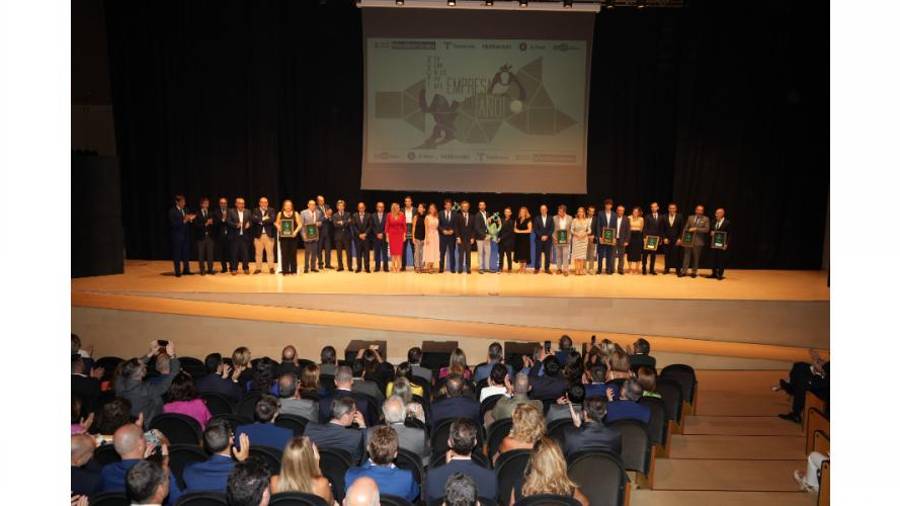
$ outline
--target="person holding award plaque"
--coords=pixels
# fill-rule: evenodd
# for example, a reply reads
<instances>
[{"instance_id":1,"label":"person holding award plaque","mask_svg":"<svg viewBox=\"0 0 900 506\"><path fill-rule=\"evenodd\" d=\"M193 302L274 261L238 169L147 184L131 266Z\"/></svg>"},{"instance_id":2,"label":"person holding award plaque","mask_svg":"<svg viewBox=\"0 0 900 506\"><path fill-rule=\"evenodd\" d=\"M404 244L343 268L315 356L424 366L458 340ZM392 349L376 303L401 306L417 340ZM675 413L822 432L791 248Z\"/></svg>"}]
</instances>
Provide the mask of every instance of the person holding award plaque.
<instances>
[{"instance_id":1,"label":"person holding award plaque","mask_svg":"<svg viewBox=\"0 0 900 506\"><path fill-rule=\"evenodd\" d=\"M385 222L385 233L388 244L390 256L390 272L400 272L402 264L401 257L404 253L406 243L407 227L404 213L401 212L399 204L395 202L391 204L390 211Z\"/></svg>"},{"instance_id":2,"label":"person holding award plaque","mask_svg":"<svg viewBox=\"0 0 900 506\"><path fill-rule=\"evenodd\" d=\"M572 237L572 251L571 255L576 275L585 275L585 262L590 245L591 237L591 221L586 215L583 207L578 207L575 218L572 221L571 231Z\"/></svg>"},{"instance_id":3,"label":"person holding award plaque","mask_svg":"<svg viewBox=\"0 0 900 506\"><path fill-rule=\"evenodd\" d=\"M304 258L304 273L313 272L318 272L316 264L318 256L319 227L320 227L324 218L321 213L317 208L315 200L308 200L307 209L300 213L301 229L301 237L303 238L305 251Z\"/></svg>"},{"instance_id":4,"label":"person holding award plaque","mask_svg":"<svg viewBox=\"0 0 900 506\"><path fill-rule=\"evenodd\" d=\"M553 218L553 223L552 242L555 252L557 268L556 273L568 276L569 252L572 230L572 217L566 213L567 208L564 204L558 205L558 213ZM540 266L536 265L534 270L539 270Z\"/></svg>"},{"instance_id":5,"label":"person holding award plaque","mask_svg":"<svg viewBox=\"0 0 900 506\"><path fill-rule=\"evenodd\" d=\"M659 212L659 206L657 202L652 202L650 206L650 213L644 217L643 242L643 249L641 257L641 269L642 275L647 275L647 260L650 259L650 275L657 275L655 270L656 254L661 242L661 216Z\"/></svg>"},{"instance_id":6,"label":"person holding award plaque","mask_svg":"<svg viewBox=\"0 0 900 506\"><path fill-rule=\"evenodd\" d=\"M730 223L725 217L725 211L722 207L715 210L715 221L712 225L710 232L711 240L710 246L712 259L712 273L706 277L720 280L724 279L724 274L729 238L728 230Z\"/></svg>"},{"instance_id":7,"label":"person holding award plaque","mask_svg":"<svg viewBox=\"0 0 900 506\"><path fill-rule=\"evenodd\" d=\"M519 265L519 273L525 273L527 265L531 262L531 238L533 227L532 218L527 208L523 206L520 207L514 230L515 234L515 260Z\"/></svg>"},{"instance_id":8,"label":"person holding award plaque","mask_svg":"<svg viewBox=\"0 0 900 506\"><path fill-rule=\"evenodd\" d=\"M704 208L701 204L695 207L695 214L687 219L680 239L678 240L677 244L683 247L684 255L682 268L678 275L680 277L684 277L690 265L691 271L691 277L696 278L701 254L706 241L706 237L710 230L710 223L709 218L704 215Z\"/></svg>"},{"instance_id":9,"label":"person holding award plaque","mask_svg":"<svg viewBox=\"0 0 900 506\"><path fill-rule=\"evenodd\" d=\"M613 274L613 267L616 243L616 216L613 210L613 201L608 198L604 200L604 208L594 221L594 236L598 239L597 256L597 274L602 275L604 259L606 263L605 272L610 275Z\"/></svg>"},{"instance_id":10,"label":"person holding award plaque","mask_svg":"<svg viewBox=\"0 0 900 506\"><path fill-rule=\"evenodd\" d=\"M297 235L300 230L300 223L299 214L294 211L293 205L291 200L284 200L281 211L276 216L275 221L275 225L279 238L280 251L282 271L282 275L288 275L297 274Z\"/></svg>"},{"instance_id":11,"label":"person holding award plaque","mask_svg":"<svg viewBox=\"0 0 900 506\"><path fill-rule=\"evenodd\" d=\"M629 266L628 272L635 275L638 271L638 266L641 260L643 249L643 230L645 222L642 213L642 209L638 206L634 206L631 214L628 218L629 234L628 239L625 243L625 247Z\"/></svg>"}]
</instances>

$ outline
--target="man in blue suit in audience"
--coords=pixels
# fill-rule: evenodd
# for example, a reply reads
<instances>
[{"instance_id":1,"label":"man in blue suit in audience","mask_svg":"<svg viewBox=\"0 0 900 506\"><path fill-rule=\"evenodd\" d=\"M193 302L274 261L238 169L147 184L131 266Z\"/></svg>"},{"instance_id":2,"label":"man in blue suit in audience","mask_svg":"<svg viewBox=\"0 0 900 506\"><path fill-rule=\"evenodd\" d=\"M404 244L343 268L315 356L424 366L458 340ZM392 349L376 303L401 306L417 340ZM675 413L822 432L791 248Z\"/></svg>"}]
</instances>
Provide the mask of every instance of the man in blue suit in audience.
<instances>
[{"instance_id":1,"label":"man in blue suit in audience","mask_svg":"<svg viewBox=\"0 0 900 506\"><path fill-rule=\"evenodd\" d=\"M603 421L607 413L607 400L600 397L591 397L584 400L581 414L572 410L575 427L566 431L563 450L567 458L578 452L585 451L602 451L621 456L622 440L621 434L615 429L606 426Z\"/></svg>"},{"instance_id":2,"label":"man in blue suit in audience","mask_svg":"<svg viewBox=\"0 0 900 506\"><path fill-rule=\"evenodd\" d=\"M457 473L470 476L476 484L479 497L496 500L497 490L497 478L493 471L482 467L471 459L471 454L477 443L477 427L474 421L466 419L458 419L451 425L448 443L449 449L446 455L446 463L438 467L431 467L427 473L425 480L425 500L429 504L444 497L445 485L449 477Z\"/></svg>"},{"instance_id":3,"label":"man in blue suit in audience","mask_svg":"<svg viewBox=\"0 0 900 506\"><path fill-rule=\"evenodd\" d=\"M379 426L374 428L367 446L369 457L368 461L361 465L347 470L345 476L345 486L348 490L357 478L368 477L374 480L378 486L379 493L401 497L413 503L419 495L419 486L410 470L398 468L394 463L398 454L399 440L396 431L391 426Z\"/></svg>"},{"instance_id":4,"label":"man in blue suit in audience","mask_svg":"<svg viewBox=\"0 0 900 506\"><path fill-rule=\"evenodd\" d=\"M627 419L631 419L646 423L650 423L651 413L650 408L645 405L642 405L637 402L643 397L643 389L637 381L632 379L627 379L622 385L619 397L611 400L608 404L607 408L606 423L612 423L619 420Z\"/></svg>"},{"instance_id":5,"label":"man in blue suit in audience","mask_svg":"<svg viewBox=\"0 0 900 506\"><path fill-rule=\"evenodd\" d=\"M225 492L228 478L235 466L235 460L244 461L249 457L250 445L249 437L245 434L240 435L240 451L233 446L234 440L231 428L228 422L224 420L214 420L206 428L203 434L203 445L206 451L212 455L207 461L195 463L185 468L182 477L186 487L186 492L206 491Z\"/></svg>"},{"instance_id":6,"label":"man in blue suit in audience","mask_svg":"<svg viewBox=\"0 0 900 506\"><path fill-rule=\"evenodd\" d=\"M292 430L274 425L274 420L278 412L278 401L274 396L265 394L257 401L254 414L255 422L251 424L238 426L234 434L241 440L240 436L246 434L249 438L251 444L258 446L264 446L273 448L282 451L293 436Z\"/></svg>"},{"instance_id":7,"label":"man in blue suit in audience","mask_svg":"<svg viewBox=\"0 0 900 506\"><path fill-rule=\"evenodd\" d=\"M370 397L364 394L352 391L353 383L353 374L352 369L348 366L339 366L334 376L335 389L330 395L320 398L319 403L319 420L322 424L328 422L332 417L332 401L337 398L346 396L352 398L355 402L357 410L361 413L367 425L374 426L378 421L378 406L370 405L369 401Z\"/></svg>"},{"instance_id":8,"label":"man in blue suit in audience","mask_svg":"<svg viewBox=\"0 0 900 506\"><path fill-rule=\"evenodd\" d=\"M464 381L462 377L456 374L452 374L446 378L445 386L447 391L447 398L437 401L432 404L431 423L431 427L436 427L440 421L449 418L466 418L477 421L480 416L480 403L474 399L464 395Z\"/></svg>"},{"instance_id":9,"label":"man in blue suit in audience","mask_svg":"<svg viewBox=\"0 0 900 506\"><path fill-rule=\"evenodd\" d=\"M113 442L116 452L121 457L121 461L108 464L101 469L102 492L126 492L126 476L129 470L152 453L155 448L148 448L142 428L135 424L126 424L119 428L113 436ZM169 475L169 492L166 505L175 505L182 493L174 476L170 470ZM163 456L167 456L169 452L165 444L157 448Z\"/></svg>"},{"instance_id":10,"label":"man in blue suit in audience","mask_svg":"<svg viewBox=\"0 0 900 506\"><path fill-rule=\"evenodd\" d=\"M338 449L347 452L351 457L353 463L359 463L363 456L365 430L366 426L364 418L358 410L352 397L338 397L331 401L332 417L327 423L308 423L303 434L310 438L319 448L328 449ZM355 422L359 428L351 427Z\"/></svg>"},{"instance_id":11,"label":"man in blue suit in audience","mask_svg":"<svg viewBox=\"0 0 900 506\"><path fill-rule=\"evenodd\" d=\"M205 360L205 364L208 374L196 380L195 382L198 392L203 393L216 393L225 396L236 404L242 398L242 392L238 383L233 380L230 373L232 368L224 363L220 353L213 353L206 356Z\"/></svg>"}]
</instances>

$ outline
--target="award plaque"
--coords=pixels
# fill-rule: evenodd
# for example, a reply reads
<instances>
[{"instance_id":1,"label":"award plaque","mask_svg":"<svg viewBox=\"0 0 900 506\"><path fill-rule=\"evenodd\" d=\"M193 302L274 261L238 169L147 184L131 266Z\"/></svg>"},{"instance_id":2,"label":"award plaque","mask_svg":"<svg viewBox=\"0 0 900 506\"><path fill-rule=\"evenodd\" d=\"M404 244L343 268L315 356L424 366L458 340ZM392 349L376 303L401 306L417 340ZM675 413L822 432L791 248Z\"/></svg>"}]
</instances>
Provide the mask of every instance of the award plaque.
<instances>
[{"instance_id":1,"label":"award plaque","mask_svg":"<svg viewBox=\"0 0 900 506\"><path fill-rule=\"evenodd\" d=\"M558 230L557 232L556 230L557 236L557 243L560 244L567 244L568 235L568 231L566 230Z\"/></svg>"},{"instance_id":2,"label":"award plaque","mask_svg":"<svg viewBox=\"0 0 900 506\"><path fill-rule=\"evenodd\" d=\"M318 240L318 227L314 224L307 224L306 227L306 235L305 240L307 241Z\"/></svg>"},{"instance_id":3,"label":"award plaque","mask_svg":"<svg viewBox=\"0 0 900 506\"><path fill-rule=\"evenodd\" d=\"M712 235L712 241L711 248L716 249L720 249L724 250L727 245L727 232L723 231L714 231Z\"/></svg>"},{"instance_id":4,"label":"award plaque","mask_svg":"<svg viewBox=\"0 0 900 506\"><path fill-rule=\"evenodd\" d=\"M284 219L281 221L280 232L281 237L290 237L293 235L294 227L294 219Z\"/></svg>"},{"instance_id":5,"label":"award plaque","mask_svg":"<svg viewBox=\"0 0 900 506\"><path fill-rule=\"evenodd\" d=\"M610 227L604 227L601 232L600 241L600 245L616 245L616 238L615 229Z\"/></svg>"},{"instance_id":6,"label":"award plaque","mask_svg":"<svg viewBox=\"0 0 900 506\"><path fill-rule=\"evenodd\" d=\"M682 246L689 247L693 245L694 232L689 231L685 230L681 238Z\"/></svg>"},{"instance_id":7,"label":"award plaque","mask_svg":"<svg viewBox=\"0 0 900 506\"><path fill-rule=\"evenodd\" d=\"M410 222L408 223L406 223L406 233L408 237L411 237L412 235L412 223Z\"/></svg>"},{"instance_id":8,"label":"award plaque","mask_svg":"<svg viewBox=\"0 0 900 506\"><path fill-rule=\"evenodd\" d=\"M643 238L643 246L645 250L652 251L657 251L659 246L660 240L660 236L648 235Z\"/></svg>"}]
</instances>

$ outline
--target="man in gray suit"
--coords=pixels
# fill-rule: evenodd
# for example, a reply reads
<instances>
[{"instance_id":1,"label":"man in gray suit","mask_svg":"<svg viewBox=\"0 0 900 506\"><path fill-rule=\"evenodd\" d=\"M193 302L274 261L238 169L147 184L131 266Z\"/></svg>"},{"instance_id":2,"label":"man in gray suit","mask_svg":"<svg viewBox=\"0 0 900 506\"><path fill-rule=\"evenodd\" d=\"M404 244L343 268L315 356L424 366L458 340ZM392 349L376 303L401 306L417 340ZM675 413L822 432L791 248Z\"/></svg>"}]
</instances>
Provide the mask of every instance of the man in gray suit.
<instances>
[{"instance_id":1,"label":"man in gray suit","mask_svg":"<svg viewBox=\"0 0 900 506\"><path fill-rule=\"evenodd\" d=\"M681 277L686 276L689 265L692 270L691 277L696 279L701 254L705 244L705 238L710 229L710 223L709 218L704 215L704 207L698 204L695 209L695 215L689 217L685 220L685 224L681 237L683 237L685 232L692 232L693 236L691 245L683 245L680 237L676 243L684 248L684 256L682 268L677 277Z\"/></svg>"},{"instance_id":2,"label":"man in gray suit","mask_svg":"<svg viewBox=\"0 0 900 506\"><path fill-rule=\"evenodd\" d=\"M304 242L304 272L308 273L310 269L314 272L318 272L316 265L318 254L319 227L320 228L325 216L317 209L315 200L309 200L306 209L300 213L301 225L301 235ZM317 228L315 234L309 234L307 230L308 225L313 225Z\"/></svg>"},{"instance_id":3,"label":"man in gray suit","mask_svg":"<svg viewBox=\"0 0 900 506\"><path fill-rule=\"evenodd\" d=\"M625 216L625 207L619 204L616 209L616 215L613 222L610 226L616 230L616 242L614 255L616 260L616 270L620 275L624 275L625 255L625 244L629 242L630 238L630 226Z\"/></svg>"},{"instance_id":4,"label":"man in gray suit","mask_svg":"<svg viewBox=\"0 0 900 506\"><path fill-rule=\"evenodd\" d=\"M356 405L352 397L347 396L333 399L331 403L331 419L326 423L308 423L303 434L308 437L320 448L334 448L343 450L349 453L354 464L360 462L364 453L364 431L366 426L363 414L357 410ZM352 428L353 423L357 424L360 429Z\"/></svg>"},{"instance_id":5,"label":"man in gray suit","mask_svg":"<svg viewBox=\"0 0 900 506\"><path fill-rule=\"evenodd\" d=\"M422 459L423 463L427 465L430 452L428 439L424 429L413 427L408 427L404 424L406 417L406 407L404 401L399 396L393 395L385 401L382 407L382 411L385 420L385 424L394 429L398 436L399 443L399 447L419 455ZM366 447L374 431L375 427L367 428L366 437Z\"/></svg>"},{"instance_id":6,"label":"man in gray suit","mask_svg":"<svg viewBox=\"0 0 900 506\"><path fill-rule=\"evenodd\" d=\"M299 416L314 422L319 420L319 409L318 402L310 399L302 399L299 394L297 378L294 373L291 372L280 375L279 379L279 389L280 405L279 414L283 414Z\"/></svg>"},{"instance_id":7,"label":"man in gray suit","mask_svg":"<svg viewBox=\"0 0 900 506\"><path fill-rule=\"evenodd\" d=\"M572 226L573 221L572 216L568 215L566 205L562 204L558 206L558 214L553 217L553 224L552 241L556 258L557 274L561 273L567 276L569 263ZM560 231L564 231L565 235L564 242L560 243Z\"/></svg>"}]
</instances>

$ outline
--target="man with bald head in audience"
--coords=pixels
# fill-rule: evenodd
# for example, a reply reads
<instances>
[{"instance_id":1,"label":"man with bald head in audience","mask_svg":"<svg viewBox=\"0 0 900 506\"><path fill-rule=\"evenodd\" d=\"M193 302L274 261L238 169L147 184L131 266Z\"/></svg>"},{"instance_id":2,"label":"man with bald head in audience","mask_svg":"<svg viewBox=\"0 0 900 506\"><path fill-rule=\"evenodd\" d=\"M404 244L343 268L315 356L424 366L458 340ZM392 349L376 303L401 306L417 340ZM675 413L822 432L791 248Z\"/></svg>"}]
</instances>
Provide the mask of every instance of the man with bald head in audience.
<instances>
[{"instance_id":1,"label":"man with bald head in audience","mask_svg":"<svg viewBox=\"0 0 900 506\"><path fill-rule=\"evenodd\" d=\"M405 425L405 420L407 415L406 406L402 398L396 395L393 395L386 400L382 406L382 411L384 419L386 425L394 429L397 434L399 442L399 448L410 451L418 455L423 459L423 463L427 465L430 452L427 435L424 429L416 427L409 427ZM367 447L370 439L376 427L370 427L366 433L366 445Z\"/></svg>"},{"instance_id":2,"label":"man with bald head in audience","mask_svg":"<svg viewBox=\"0 0 900 506\"><path fill-rule=\"evenodd\" d=\"M343 506L380 506L380 494L376 482L371 478L365 476L354 481L352 486L350 486L343 501Z\"/></svg>"},{"instance_id":3,"label":"man with bald head in audience","mask_svg":"<svg viewBox=\"0 0 900 506\"><path fill-rule=\"evenodd\" d=\"M499 399L492 410L485 417L485 426L489 425L494 421L507 418L511 418L513 412L518 404L528 403L532 405L543 412L543 403L538 400L533 400L529 398L530 383L530 377L524 372L520 372L515 375L514 382L506 388L510 389L507 396Z\"/></svg>"},{"instance_id":4,"label":"man with bald head in audience","mask_svg":"<svg viewBox=\"0 0 900 506\"><path fill-rule=\"evenodd\" d=\"M152 444L148 445L142 429L134 424L125 424L114 433L113 442L117 454L121 457L121 461L108 464L101 469L102 484L102 492L114 491L126 492L126 475L131 468L154 453L156 446ZM169 491L167 505L175 505L181 493L173 474L168 471ZM168 468L168 447L163 443L159 448L165 468Z\"/></svg>"},{"instance_id":5,"label":"man with bald head in audience","mask_svg":"<svg viewBox=\"0 0 900 506\"><path fill-rule=\"evenodd\" d=\"M77 434L71 436L71 493L78 495L84 495L89 496L101 490L102 486L102 479L99 471L99 467L92 459L93 453L96 445L94 438L86 434Z\"/></svg>"}]
</instances>

